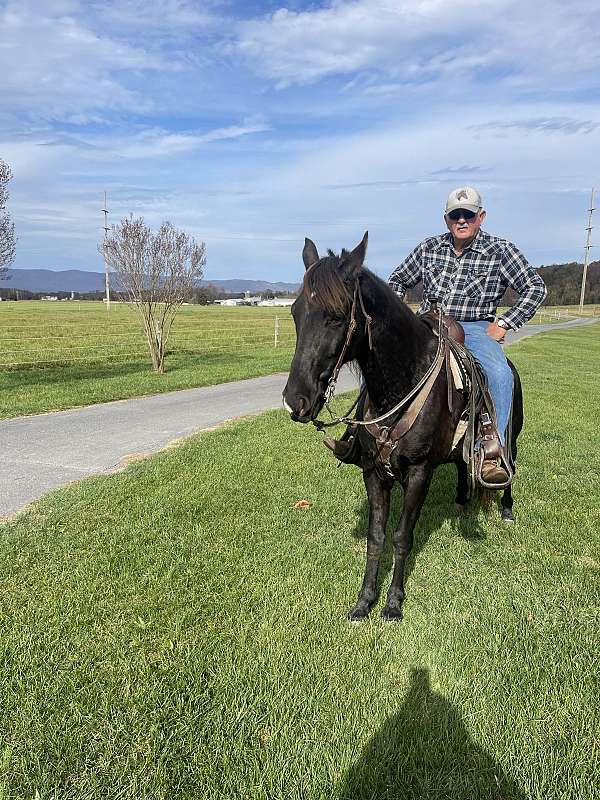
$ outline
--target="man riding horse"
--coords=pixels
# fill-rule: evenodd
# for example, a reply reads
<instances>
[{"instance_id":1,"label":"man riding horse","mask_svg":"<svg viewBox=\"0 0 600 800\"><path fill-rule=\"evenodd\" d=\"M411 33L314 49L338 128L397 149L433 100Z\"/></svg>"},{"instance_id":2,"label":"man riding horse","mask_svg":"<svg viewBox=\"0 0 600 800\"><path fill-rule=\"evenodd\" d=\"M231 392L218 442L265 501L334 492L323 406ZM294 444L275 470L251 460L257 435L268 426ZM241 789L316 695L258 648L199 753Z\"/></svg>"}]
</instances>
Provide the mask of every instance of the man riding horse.
<instances>
[{"instance_id":1,"label":"man riding horse","mask_svg":"<svg viewBox=\"0 0 600 800\"><path fill-rule=\"evenodd\" d=\"M460 322L465 332L465 344L479 362L487 378L489 391L494 405L496 420L487 427L481 476L487 484L506 485L510 477L497 453L505 444L513 390L513 375L501 345L508 329L517 330L532 317L546 296L546 289L542 279L512 242L488 234L480 228L486 216L479 192L470 186L454 189L448 196L444 216L449 233L424 239L391 274L389 284L402 299L408 289L423 281L423 299L418 313L423 314L436 307ZM351 427L341 440L326 439L326 443L340 460L347 460L353 436ZM498 317L497 309L508 286L520 296L511 308Z\"/></svg>"}]
</instances>

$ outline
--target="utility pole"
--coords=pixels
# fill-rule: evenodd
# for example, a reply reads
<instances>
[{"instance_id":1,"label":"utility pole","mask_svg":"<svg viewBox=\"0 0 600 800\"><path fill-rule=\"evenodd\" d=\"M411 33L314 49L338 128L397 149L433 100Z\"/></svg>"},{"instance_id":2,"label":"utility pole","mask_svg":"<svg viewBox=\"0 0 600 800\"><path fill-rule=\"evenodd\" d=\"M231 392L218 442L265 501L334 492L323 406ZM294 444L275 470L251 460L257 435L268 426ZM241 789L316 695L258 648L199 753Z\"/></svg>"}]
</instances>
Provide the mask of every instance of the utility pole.
<instances>
[{"instance_id":1,"label":"utility pole","mask_svg":"<svg viewBox=\"0 0 600 800\"><path fill-rule=\"evenodd\" d=\"M105 278L105 290L107 311L110 311L110 285L108 265L105 254L103 254ZM102 210L104 214L104 224L103 228L104 232L104 239L105 241L109 230L108 223L108 214L106 190L104 193L104 207Z\"/></svg>"},{"instance_id":2,"label":"utility pole","mask_svg":"<svg viewBox=\"0 0 600 800\"><path fill-rule=\"evenodd\" d=\"M592 227L592 216L594 208L594 188L592 188L591 193L587 233L586 244L584 250L584 260L579 308L579 312L583 313L585 290L589 257L589 250L593 245L590 244Z\"/></svg>"}]
</instances>

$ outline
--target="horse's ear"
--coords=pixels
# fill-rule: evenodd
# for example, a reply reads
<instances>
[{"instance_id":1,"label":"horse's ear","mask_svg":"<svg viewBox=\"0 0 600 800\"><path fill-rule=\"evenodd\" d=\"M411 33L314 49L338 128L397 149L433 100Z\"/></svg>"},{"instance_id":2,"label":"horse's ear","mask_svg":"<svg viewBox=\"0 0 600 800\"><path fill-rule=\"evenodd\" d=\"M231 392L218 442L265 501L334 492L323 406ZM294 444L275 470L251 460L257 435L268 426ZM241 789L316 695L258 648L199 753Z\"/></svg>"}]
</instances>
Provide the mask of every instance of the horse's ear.
<instances>
[{"instance_id":1,"label":"horse's ear","mask_svg":"<svg viewBox=\"0 0 600 800\"><path fill-rule=\"evenodd\" d=\"M365 258L368 241L368 231L366 231L361 241L353 251L345 256L341 265L347 277L353 277L361 270Z\"/></svg>"},{"instance_id":2,"label":"horse's ear","mask_svg":"<svg viewBox=\"0 0 600 800\"><path fill-rule=\"evenodd\" d=\"M305 238L305 242L302 254L303 260L306 270L320 260L317 249L313 241L308 238Z\"/></svg>"}]
</instances>

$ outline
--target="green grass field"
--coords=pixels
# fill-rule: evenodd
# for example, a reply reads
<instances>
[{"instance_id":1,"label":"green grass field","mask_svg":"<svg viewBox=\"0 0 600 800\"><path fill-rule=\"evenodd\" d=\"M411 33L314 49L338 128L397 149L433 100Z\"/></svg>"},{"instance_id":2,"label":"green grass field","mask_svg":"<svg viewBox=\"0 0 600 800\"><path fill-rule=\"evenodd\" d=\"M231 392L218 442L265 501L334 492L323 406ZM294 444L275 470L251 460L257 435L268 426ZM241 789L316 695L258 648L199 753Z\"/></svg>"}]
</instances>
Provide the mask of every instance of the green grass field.
<instances>
[{"instance_id":1,"label":"green grass field","mask_svg":"<svg viewBox=\"0 0 600 800\"><path fill-rule=\"evenodd\" d=\"M515 488L515 526L473 510L463 516L453 510L454 469L439 469L417 528L414 556L410 563L404 621L398 626L373 619L353 626L344 618L359 589L364 564L366 508L359 471L351 467L338 469L316 431L275 412L194 437L187 443L110 477L90 479L50 495L0 529L0 798L81 799L391 800L510 800L595 800L600 778L598 641L600 609L600 439L597 410L600 345L597 326L535 336L510 348L524 382L526 416ZM383 580L384 591L391 577L388 551ZM301 498L312 505L294 509Z\"/></svg>"},{"instance_id":2,"label":"green grass field","mask_svg":"<svg viewBox=\"0 0 600 800\"><path fill-rule=\"evenodd\" d=\"M109 313L101 302L54 302L0 302L0 418L12 417L236 380L288 370L293 352L295 334L289 308L233 308L184 306L176 319L171 336L164 375L153 374L141 330L133 311L124 304L112 304ZM545 323L559 322L578 314L574 308L544 309L531 321ZM274 346L275 316L279 319L278 347ZM588 306L586 312L593 313L598 307Z\"/></svg>"},{"instance_id":3,"label":"green grass field","mask_svg":"<svg viewBox=\"0 0 600 800\"><path fill-rule=\"evenodd\" d=\"M11 417L236 380L289 369L295 337L289 308L233 308L185 306L177 317L171 334L164 376L153 373L142 332L133 311L124 304L112 304L109 313L100 302L0 302L0 349L3 367L0 371L0 417ZM274 346L276 315L279 319L278 347Z\"/></svg>"}]
</instances>

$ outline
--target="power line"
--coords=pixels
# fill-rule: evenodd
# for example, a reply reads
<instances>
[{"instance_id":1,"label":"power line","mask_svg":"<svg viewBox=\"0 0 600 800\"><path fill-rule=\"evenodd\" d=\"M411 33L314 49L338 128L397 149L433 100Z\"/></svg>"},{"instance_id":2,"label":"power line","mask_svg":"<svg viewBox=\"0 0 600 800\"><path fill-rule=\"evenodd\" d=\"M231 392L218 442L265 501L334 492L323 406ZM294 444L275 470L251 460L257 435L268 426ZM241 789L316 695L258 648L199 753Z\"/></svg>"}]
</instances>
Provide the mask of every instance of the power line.
<instances>
[{"instance_id":1,"label":"power line","mask_svg":"<svg viewBox=\"0 0 600 800\"><path fill-rule=\"evenodd\" d=\"M583 311L586 281L589 257L589 251L592 246L590 242L591 238L592 224L592 216L594 208L594 188L592 188L591 193L589 213L586 241L584 259L582 279L580 299L579 310L581 314Z\"/></svg>"},{"instance_id":2,"label":"power line","mask_svg":"<svg viewBox=\"0 0 600 800\"><path fill-rule=\"evenodd\" d=\"M107 311L110 311L110 283L108 265L105 252L103 247L103 255L105 278L105 283L106 303ZM104 214L104 224L103 228L104 232L104 242L106 240L109 229L108 224L107 194L105 190L104 195L104 208L101 210Z\"/></svg>"}]
</instances>

